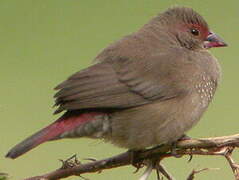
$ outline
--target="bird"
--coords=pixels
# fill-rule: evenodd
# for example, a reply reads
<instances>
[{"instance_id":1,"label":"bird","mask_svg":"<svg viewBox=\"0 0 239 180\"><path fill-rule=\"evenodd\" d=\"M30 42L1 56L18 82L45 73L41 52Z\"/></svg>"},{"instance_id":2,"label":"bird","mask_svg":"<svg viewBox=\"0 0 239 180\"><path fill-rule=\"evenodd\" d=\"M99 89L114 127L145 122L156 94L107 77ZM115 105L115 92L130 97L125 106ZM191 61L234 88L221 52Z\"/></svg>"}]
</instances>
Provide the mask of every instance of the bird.
<instances>
[{"instance_id":1,"label":"bird","mask_svg":"<svg viewBox=\"0 0 239 180\"><path fill-rule=\"evenodd\" d=\"M174 6L153 17L150 21L134 32L121 38L104 49L94 58L92 65L72 75L56 87L55 102L56 110L54 114L63 113L56 121L34 134L15 146L7 153L6 157L14 159L18 157L44 142L66 138L78 138L82 137L99 139L117 146L131 150L139 150L164 144L171 144L179 139L200 120L212 100L220 80L221 69L217 59L209 52L209 48L227 46L223 39L212 31L204 18L190 7Z\"/></svg>"}]
</instances>

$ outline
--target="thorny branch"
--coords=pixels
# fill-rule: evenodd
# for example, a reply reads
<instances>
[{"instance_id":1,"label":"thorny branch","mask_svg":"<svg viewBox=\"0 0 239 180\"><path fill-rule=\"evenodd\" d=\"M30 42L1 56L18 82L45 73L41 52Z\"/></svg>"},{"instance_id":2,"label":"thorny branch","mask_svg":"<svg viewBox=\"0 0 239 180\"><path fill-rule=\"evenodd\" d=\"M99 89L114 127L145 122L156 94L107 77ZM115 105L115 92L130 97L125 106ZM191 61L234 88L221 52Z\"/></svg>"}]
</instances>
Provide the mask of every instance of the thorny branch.
<instances>
[{"instance_id":1,"label":"thorny branch","mask_svg":"<svg viewBox=\"0 0 239 180\"><path fill-rule=\"evenodd\" d=\"M144 165L148 167L140 178L140 180L146 180L149 176L154 168L157 170L158 179L161 179L162 174L166 179L171 180L175 179L167 171L160 163L161 159L178 156L177 157L188 155L212 155L221 156L225 157L231 168L234 174L235 180L239 180L239 165L235 163L232 157L232 153L235 148L239 146L239 134L235 134L235 135L219 137L208 138L192 139L186 139L179 140L174 147L176 148L172 150L172 146L167 145L157 147L143 151L137 152L132 155L132 151L128 151L119 155L105 159L96 161L97 160L92 160L92 162L82 164L75 159L64 162L63 167L49 173L39 176L28 178L24 180L56 180L64 178L71 176L79 176L85 173L101 172L102 170L109 169L132 164L138 168L140 168ZM210 168L206 168L197 171L193 170L188 177L187 180L193 180L195 175L200 172L206 170L210 170Z\"/></svg>"}]
</instances>

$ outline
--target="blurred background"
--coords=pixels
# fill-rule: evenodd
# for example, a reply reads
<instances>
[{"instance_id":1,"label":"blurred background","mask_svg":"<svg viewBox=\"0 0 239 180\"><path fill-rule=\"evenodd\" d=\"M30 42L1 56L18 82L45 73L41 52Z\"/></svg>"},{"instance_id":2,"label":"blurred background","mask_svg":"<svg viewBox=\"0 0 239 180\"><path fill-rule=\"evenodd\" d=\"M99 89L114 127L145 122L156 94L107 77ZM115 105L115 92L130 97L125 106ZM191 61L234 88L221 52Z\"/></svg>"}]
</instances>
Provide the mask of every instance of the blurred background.
<instances>
[{"instance_id":1,"label":"blurred background","mask_svg":"<svg viewBox=\"0 0 239 180\"><path fill-rule=\"evenodd\" d=\"M28 136L55 120L58 116L52 116L54 87L73 73L89 66L93 58L110 43L130 33L135 31L155 15L173 5L183 5L192 7L205 17L213 31L220 35L230 46L226 48L217 48L210 51L219 59L223 72L222 81L215 98L209 109L199 124L187 134L192 137L200 137L221 136L239 133L238 119L239 109L239 70L238 48L239 40L238 28L239 14L239 0L226 1L196 0L104 0L97 1L77 0L43 0L39 1L29 0L0 0L0 96L0 172L9 173L12 180L17 180L31 176L42 174L59 167L61 163L57 159L65 159L76 153L80 159L92 157L98 159L115 155L126 150L99 141L86 139L64 140L46 143L16 160L12 160L4 158L5 153L14 145ZM196 180L229 179L234 179L231 170L223 157L195 157L187 164L188 157L178 159L172 158L164 160L164 164L177 179L185 179L193 169L208 168L220 168L220 170L203 172L197 175ZM92 179L102 180L109 179L119 180L124 179L136 179L142 174L143 170L133 175L134 167L123 167L105 171L100 174L87 174L82 176ZM234 154L235 161L239 162L239 154L237 150ZM151 180L156 178L155 174L151 174ZM80 179L76 177L67 179Z\"/></svg>"}]
</instances>

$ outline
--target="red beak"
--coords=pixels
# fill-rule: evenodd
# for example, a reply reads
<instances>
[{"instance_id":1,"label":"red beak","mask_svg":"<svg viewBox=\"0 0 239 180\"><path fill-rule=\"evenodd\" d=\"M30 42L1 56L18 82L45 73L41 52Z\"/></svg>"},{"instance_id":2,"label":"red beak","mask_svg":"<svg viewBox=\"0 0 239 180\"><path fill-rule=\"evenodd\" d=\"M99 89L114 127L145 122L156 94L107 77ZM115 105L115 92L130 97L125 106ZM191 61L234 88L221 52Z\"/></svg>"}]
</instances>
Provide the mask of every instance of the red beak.
<instances>
[{"instance_id":1,"label":"red beak","mask_svg":"<svg viewBox=\"0 0 239 180\"><path fill-rule=\"evenodd\" d=\"M204 42L204 48L208 49L214 47L223 47L228 46L224 41L224 40L214 33L212 32L211 31Z\"/></svg>"}]
</instances>

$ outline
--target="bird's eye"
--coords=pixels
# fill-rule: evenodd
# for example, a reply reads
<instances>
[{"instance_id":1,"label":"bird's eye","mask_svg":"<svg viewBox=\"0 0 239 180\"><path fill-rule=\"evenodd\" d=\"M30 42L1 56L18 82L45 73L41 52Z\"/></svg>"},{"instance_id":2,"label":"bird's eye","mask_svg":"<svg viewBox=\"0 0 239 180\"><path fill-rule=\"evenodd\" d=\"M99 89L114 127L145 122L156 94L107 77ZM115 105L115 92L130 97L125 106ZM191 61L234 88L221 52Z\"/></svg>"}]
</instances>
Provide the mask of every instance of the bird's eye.
<instances>
[{"instance_id":1,"label":"bird's eye","mask_svg":"<svg viewBox=\"0 0 239 180\"><path fill-rule=\"evenodd\" d=\"M199 30L195 29L191 29L191 33L195 36L198 36L200 34Z\"/></svg>"}]
</instances>

